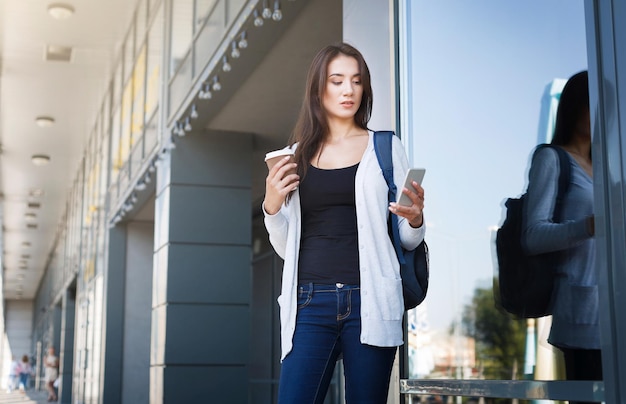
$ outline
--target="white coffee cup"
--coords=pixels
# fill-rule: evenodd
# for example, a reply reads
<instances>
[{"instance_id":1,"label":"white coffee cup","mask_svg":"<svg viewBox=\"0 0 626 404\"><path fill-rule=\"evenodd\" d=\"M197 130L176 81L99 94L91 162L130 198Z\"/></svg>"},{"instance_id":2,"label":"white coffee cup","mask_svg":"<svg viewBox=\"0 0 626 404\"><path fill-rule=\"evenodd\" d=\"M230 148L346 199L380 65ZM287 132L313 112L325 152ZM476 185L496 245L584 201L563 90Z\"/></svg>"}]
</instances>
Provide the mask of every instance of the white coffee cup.
<instances>
[{"instance_id":1,"label":"white coffee cup","mask_svg":"<svg viewBox=\"0 0 626 404\"><path fill-rule=\"evenodd\" d=\"M265 161L269 170L271 170L274 165L279 161L287 156L291 156L290 161L291 164L294 160L294 151L288 148L283 149L277 150L267 153L265 157ZM285 174L287 175L291 174L296 173L295 169L290 170Z\"/></svg>"}]
</instances>

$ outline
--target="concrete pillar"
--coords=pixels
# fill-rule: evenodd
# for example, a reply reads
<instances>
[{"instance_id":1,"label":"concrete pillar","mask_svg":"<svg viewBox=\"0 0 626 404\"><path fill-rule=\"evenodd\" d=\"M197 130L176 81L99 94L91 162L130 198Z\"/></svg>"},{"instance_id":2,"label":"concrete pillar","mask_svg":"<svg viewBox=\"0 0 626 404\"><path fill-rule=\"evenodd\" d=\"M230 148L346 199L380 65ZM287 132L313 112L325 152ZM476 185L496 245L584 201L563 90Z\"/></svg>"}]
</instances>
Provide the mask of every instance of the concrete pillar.
<instances>
[{"instance_id":1,"label":"concrete pillar","mask_svg":"<svg viewBox=\"0 0 626 404\"><path fill-rule=\"evenodd\" d=\"M116 226L109 231L108 262L104 278L104 304L103 341L103 364L101 372L100 395L102 404L121 404L122 378L123 350L124 320L125 288L126 242L126 226Z\"/></svg>"},{"instance_id":2,"label":"concrete pillar","mask_svg":"<svg viewBox=\"0 0 626 404\"><path fill-rule=\"evenodd\" d=\"M193 133L178 139L177 146L159 165L156 188L155 215L155 246L152 312L150 398L152 404L194 402L247 403L250 332L251 238L251 173L252 137L244 133L206 133Z\"/></svg>"},{"instance_id":3,"label":"concrete pillar","mask_svg":"<svg viewBox=\"0 0 626 404\"><path fill-rule=\"evenodd\" d=\"M74 340L75 318L75 296L76 292L75 287L66 291L63 297L61 312L62 317L61 324L60 347L59 356L60 360L59 365L59 373L61 380L58 392L59 402L65 404L72 404L72 393Z\"/></svg>"},{"instance_id":4,"label":"concrete pillar","mask_svg":"<svg viewBox=\"0 0 626 404\"><path fill-rule=\"evenodd\" d=\"M124 323L122 381L121 404L149 404L150 346L152 288L154 225L151 221L142 222L132 221L127 226L127 247L125 281Z\"/></svg>"}]
</instances>

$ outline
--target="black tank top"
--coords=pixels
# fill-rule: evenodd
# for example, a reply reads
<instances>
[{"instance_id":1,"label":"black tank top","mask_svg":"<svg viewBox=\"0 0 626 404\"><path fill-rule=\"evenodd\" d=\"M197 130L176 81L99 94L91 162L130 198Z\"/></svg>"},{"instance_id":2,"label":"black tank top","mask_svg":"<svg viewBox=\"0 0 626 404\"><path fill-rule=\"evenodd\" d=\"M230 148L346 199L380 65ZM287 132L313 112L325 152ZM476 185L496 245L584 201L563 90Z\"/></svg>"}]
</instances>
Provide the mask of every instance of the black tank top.
<instances>
[{"instance_id":1,"label":"black tank top","mask_svg":"<svg viewBox=\"0 0 626 404\"><path fill-rule=\"evenodd\" d=\"M333 284L338 282L346 284L360 284L358 250L358 241L355 196L355 178L358 164L350 167L329 170L319 169L310 165L306 175L299 186L302 220L302 226L298 277L299 283L310 283Z\"/></svg>"}]
</instances>

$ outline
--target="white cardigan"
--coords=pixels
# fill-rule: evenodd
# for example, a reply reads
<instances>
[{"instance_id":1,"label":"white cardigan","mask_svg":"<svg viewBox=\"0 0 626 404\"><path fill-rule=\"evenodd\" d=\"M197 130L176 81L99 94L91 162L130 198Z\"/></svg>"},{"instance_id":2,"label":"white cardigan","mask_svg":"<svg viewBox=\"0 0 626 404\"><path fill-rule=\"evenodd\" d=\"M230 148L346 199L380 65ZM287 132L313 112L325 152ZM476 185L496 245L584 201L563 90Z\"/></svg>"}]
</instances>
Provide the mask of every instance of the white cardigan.
<instances>
[{"instance_id":1,"label":"white cardigan","mask_svg":"<svg viewBox=\"0 0 626 404\"><path fill-rule=\"evenodd\" d=\"M387 231L388 202L387 197L388 189L377 160L373 145L373 133L370 131L368 144L356 173L355 184L356 211L358 230L361 300L361 319L362 323L360 340L364 344L385 347L398 346L403 343L402 322L404 307L398 261ZM301 216L299 192L296 190L288 204L282 206L280 211L270 216L264 209L265 223L271 243L277 254L284 260L281 295L277 298L280 308L282 361L292 349L292 341L296 323L297 305L297 272L301 232ZM400 193L405 174L408 169L408 161L401 141L394 135L392 147L394 170L394 180ZM399 217L400 236L403 246L408 249L414 249L424 238L425 226L416 229L411 227L406 219Z\"/></svg>"}]
</instances>

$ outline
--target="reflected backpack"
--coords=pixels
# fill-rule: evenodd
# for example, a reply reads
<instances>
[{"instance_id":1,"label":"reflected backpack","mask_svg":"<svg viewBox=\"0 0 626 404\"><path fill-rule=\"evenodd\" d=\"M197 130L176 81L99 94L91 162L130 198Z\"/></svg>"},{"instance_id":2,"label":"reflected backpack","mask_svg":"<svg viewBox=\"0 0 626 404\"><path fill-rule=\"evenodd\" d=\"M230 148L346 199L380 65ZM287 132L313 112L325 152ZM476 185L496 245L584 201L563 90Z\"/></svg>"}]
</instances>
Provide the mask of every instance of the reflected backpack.
<instances>
[{"instance_id":1,"label":"reflected backpack","mask_svg":"<svg viewBox=\"0 0 626 404\"><path fill-rule=\"evenodd\" d=\"M526 201L526 193L519 198L508 198L505 203L506 209L506 217L496 236L496 246L498 265L498 275L494 282L494 296L497 306L509 313L521 318L536 318L550 315L552 308L551 303L554 284L555 270L559 260L560 252L554 252L532 255L526 254L522 236L525 219L523 214ZM557 194L552 222L560 222L561 218L562 203L570 183L570 164L567 152L560 147L547 144L538 145L533 154L533 160L538 150L547 147L552 148L558 152L560 169Z\"/></svg>"},{"instance_id":2,"label":"reflected backpack","mask_svg":"<svg viewBox=\"0 0 626 404\"><path fill-rule=\"evenodd\" d=\"M388 223L389 235L394 246L400 265L400 273L402 282L405 310L410 310L420 304L426 296L429 280L429 267L428 248L424 240L413 250L406 250L401 247L397 215L389 213ZM388 202L395 202L397 189L393 179L392 144L394 133L390 131L374 132L374 147L377 159L388 187Z\"/></svg>"}]
</instances>

